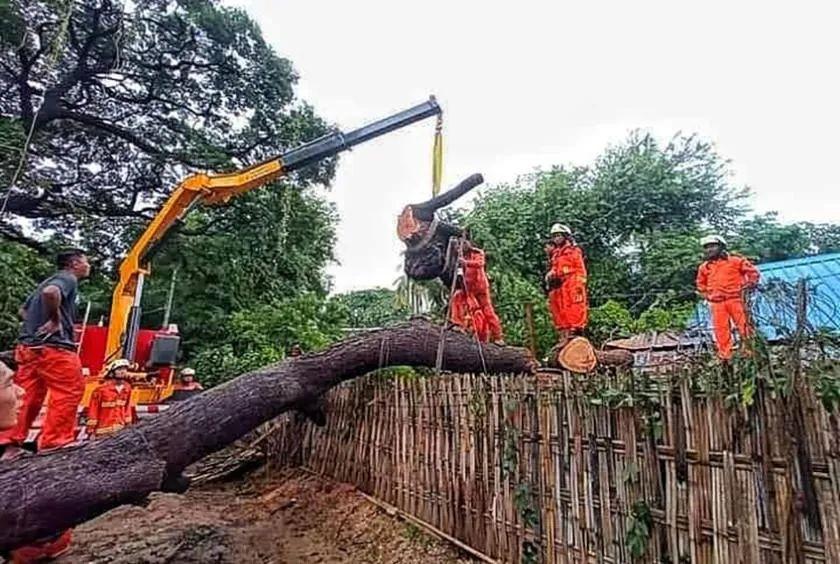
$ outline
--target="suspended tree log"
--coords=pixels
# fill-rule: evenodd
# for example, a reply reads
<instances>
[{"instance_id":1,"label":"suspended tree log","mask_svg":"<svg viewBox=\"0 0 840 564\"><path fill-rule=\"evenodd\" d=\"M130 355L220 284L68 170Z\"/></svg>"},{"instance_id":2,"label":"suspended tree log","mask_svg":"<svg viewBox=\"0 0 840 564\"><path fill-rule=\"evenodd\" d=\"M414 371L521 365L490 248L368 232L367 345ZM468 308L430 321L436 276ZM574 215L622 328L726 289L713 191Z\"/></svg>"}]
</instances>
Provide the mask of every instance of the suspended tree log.
<instances>
[{"instance_id":1,"label":"suspended tree log","mask_svg":"<svg viewBox=\"0 0 840 564\"><path fill-rule=\"evenodd\" d=\"M187 488L181 473L187 466L224 447L261 424L288 410L311 401L342 381L360 376L382 367L399 365L435 367L441 328L422 319L411 322L343 341L322 352L305 355L243 375L105 440L0 464L0 552L76 525L122 504L142 502L153 491L182 491ZM443 368L458 372L480 372L484 365L489 373L520 373L533 371L536 365L526 349L485 345L480 351L475 341L461 332L447 331L444 338Z\"/></svg>"},{"instance_id":2,"label":"suspended tree log","mask_svg":"<svg viewBox=\"0 0 840 564\"><path fill-rule=\"evenodd\" d=\"M441 279L446 287L450 287L456 264L453 253L449 253L451 260L447 261L447 251L451 238L461 236L462 230L458 227L441 221L436 215L437 211L449 205L476 187L483 183L483 177L479 174L474 174L446 192L424 202L407 206L403 211L398 222L398 236L406 245L404 269L408 277L417 280Z\"/></svg>"}]
</instances>

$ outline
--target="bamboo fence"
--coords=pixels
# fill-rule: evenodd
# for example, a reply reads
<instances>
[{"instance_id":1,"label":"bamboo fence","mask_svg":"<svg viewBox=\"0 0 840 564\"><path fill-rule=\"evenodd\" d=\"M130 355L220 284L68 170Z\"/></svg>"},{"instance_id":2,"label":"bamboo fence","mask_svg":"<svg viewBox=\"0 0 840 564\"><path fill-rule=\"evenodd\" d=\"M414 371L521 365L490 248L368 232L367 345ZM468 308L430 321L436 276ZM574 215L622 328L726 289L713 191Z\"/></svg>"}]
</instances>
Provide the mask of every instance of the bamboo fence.
<instances>
[{"instance_id":1,"label":"bamboo fence","mask_svg":"<svg viewBox=\"0 0 840 564\"><path fill-rule=\"evenodd\" d=\"M725 563L840 562L840 433L836 414L828 414L809 386L797 385L788 398L774 397L760 385L750 405L729 405L723 397L698 392L690 377L676 374L644 403L627 398L617 406L591 396L591 380L556 371L532 376L443 375L433 378L362 379L336 388L328 397L328 426L319 429L292 417L278 427L274 442L278 461L289 457L314 471L357 486L361 490L442 531L494 559L507 562L612 563L618 562Z\"/></svg>"}]
</instances>

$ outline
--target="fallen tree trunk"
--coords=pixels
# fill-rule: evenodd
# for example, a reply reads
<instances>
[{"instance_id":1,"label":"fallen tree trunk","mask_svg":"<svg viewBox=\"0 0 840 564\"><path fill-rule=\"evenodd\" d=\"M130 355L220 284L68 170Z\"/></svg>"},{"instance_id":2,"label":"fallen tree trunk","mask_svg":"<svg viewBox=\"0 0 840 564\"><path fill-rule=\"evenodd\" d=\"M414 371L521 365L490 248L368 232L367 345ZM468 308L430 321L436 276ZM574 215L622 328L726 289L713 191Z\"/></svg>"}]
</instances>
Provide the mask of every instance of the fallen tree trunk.
<instances>
[{"instance_id":1,"label":"fallen tree trunk","mask_svg":"<svg viewBox=\"0 0 840 564\"><path fill-rule=\"evenodd\" d=\"M342 381L363 375L382 367L400 365L434 367L442 328L423 320L415 321L345 340L322 352L302 356L243 375L107 439L0 464L0 552L76 525L122 504L142 502L153 491L182 491L185 487L181 473L187 466L222 448L263 423L290 409L314 399ZM445 370L460 372L517 373L533 371L536 365L526 349L479 344L461 332L447 331L444 336L443 366Z\"/></svg>"}]
</instances>

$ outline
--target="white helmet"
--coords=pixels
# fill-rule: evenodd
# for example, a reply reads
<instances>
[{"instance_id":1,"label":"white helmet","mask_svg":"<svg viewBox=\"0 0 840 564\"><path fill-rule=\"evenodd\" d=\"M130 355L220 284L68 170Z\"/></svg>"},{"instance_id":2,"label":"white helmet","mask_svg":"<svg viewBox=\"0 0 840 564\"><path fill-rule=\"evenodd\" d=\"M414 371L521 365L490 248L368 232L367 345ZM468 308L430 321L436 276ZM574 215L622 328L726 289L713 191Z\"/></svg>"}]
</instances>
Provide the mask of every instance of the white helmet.
<instances>
[{"instance_id":1,"label":"white helmet","mask_svg":"<svg viewBox=\"0 0 840 564\"><path fill-rule=\"evenodd\" d=\"M571 228L566 225L560 223L556 223L551 226L550 232L551 236L561 234L568 235L572 234Z\"/></svg>"},{"instance_id":2,"label":"white helmet","mask_svg":"<svg viewBox=\"0 0 840 564\"><path fill-rule=\"evenodd\" d=\"M183 368L180 372L181 377L182 376L195 376L195 370L191 368Z\"/></svg>"},{"instance_id":3,"label":"white helmet","mask_svg":"<svg viewBox=\"0 0 840 564\"><path fill-rule=\"evenodd\" d=\"M123 368L130 368L130 363L127 359L121 358L113 361L108 365L106 371L106 375L109 375L118 369Z\"/></svg>"},{"instance_id":4,"label":"white helmet","mask_svg":"<svg viewBox=\"0 0 840 564\"><path fill-rule=\"evenodd\" d=\"M721 236L716 234L705 236L700 239L700 245L704 247L708 245L714 244L718 244L725 247L727 244L725 239Z\"/></svg>"}]
</instances>

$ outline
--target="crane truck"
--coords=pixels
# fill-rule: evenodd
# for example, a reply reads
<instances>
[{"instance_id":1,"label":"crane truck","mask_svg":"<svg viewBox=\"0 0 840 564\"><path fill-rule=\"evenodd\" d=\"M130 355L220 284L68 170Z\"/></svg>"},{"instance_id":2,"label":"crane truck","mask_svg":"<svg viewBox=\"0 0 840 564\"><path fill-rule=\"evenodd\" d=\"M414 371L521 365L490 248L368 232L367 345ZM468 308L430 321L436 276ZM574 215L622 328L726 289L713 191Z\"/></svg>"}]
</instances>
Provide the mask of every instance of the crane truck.
<instances>
[{"instance_id":1,"label":"crane truck","mask_svg":"<svg viewBox=\"0 0 840 564\"><path fill-rule=\"evenodd\" d=\"M433 116L441 116L442 110L433 96L427 101L349 132L334 131L285 153L240 170L219 174L197 173L189 176L179 183L144 231L129 250L119 267L119 279L115 287L107 326L81 326L76 328L79 351L86 377L86 388L81 407L87 405L105 366L112 360L126 357L136 368L133 400L140 415L162 409L161 403L172 395L174 387L174 371L180 339L174 328L141 329L143 282L151 273L150 260L172 227L184 219L195 206L201 204L215 205L228 203L232 198L264 185L282 176L343 152L363 143ZM155 378L145 378L152 373Z\"/></svg>"}]
</instances>

